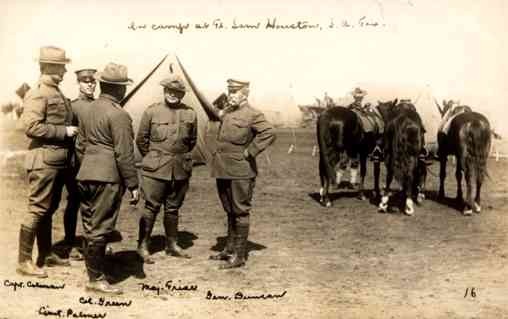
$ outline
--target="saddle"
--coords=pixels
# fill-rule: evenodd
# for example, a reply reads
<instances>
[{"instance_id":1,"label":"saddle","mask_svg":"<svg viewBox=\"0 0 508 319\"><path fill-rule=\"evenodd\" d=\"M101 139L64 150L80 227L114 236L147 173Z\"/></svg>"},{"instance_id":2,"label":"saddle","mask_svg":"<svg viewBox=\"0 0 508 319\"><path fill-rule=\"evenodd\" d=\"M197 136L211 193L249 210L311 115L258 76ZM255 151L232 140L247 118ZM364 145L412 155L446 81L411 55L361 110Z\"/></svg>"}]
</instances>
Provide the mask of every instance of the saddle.
<instances>
[{"instance_id":1,"label":"saddle","mask_svg":"<svg viewBox=\"0 0 508 319\"><path fill-rule=\"evenodd\" d=\"M358 117L360 124L362 128L365 133L369 133L371 132L376 134L380 134L384 132L384 123L380 116L373 111L368 111L361 109L356 108L352 108L352 110Z\"/></svg>"},{"instance_id":2,"label":"saddle","mask_svg":"<svg viewBox=\"0 0 508 319\"><path fill-rule=\"evenodd\" d=\"M447 135L451 125L452 121L459 115L466 112L472 112L472 109L468 106L462 105L464 106L457 106L453 108L448 110L443 117L442 121L439 127L438 131L443 133Z\"/></svg>"}]
</instances>

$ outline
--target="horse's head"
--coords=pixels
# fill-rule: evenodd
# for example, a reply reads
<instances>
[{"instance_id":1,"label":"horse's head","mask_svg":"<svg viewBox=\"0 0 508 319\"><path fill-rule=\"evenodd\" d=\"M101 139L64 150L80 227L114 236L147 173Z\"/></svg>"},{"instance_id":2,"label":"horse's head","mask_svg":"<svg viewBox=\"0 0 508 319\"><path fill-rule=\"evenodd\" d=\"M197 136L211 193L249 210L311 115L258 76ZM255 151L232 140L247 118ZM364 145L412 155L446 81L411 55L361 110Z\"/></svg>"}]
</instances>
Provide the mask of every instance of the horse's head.
<instances>
[{"instance_id":1,"label":"horse's head","mask_svg":"<svg viewBox=\"0 0 508 319\"><path fill-rule=\"evenodd\" d=\"M398 99L396 99L392 101L384 102L378 101L378 105L376 106L384 121L386 122L390 119L394 117L395 113L395 108L398 102Z\"/></svg>"}]
</instances>

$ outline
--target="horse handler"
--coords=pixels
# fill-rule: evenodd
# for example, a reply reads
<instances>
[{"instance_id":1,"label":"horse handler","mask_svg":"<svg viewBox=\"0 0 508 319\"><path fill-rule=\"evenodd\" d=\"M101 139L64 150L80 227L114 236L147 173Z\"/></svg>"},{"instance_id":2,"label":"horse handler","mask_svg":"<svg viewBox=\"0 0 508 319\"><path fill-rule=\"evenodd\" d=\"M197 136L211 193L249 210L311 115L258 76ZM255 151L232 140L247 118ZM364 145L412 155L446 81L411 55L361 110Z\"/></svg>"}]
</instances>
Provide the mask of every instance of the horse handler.
<instances>
[{"instance_id":1,"label":"horse handler","mask_svg":"<svg viewBox=\"0 0 508 319\"><path fill-rule=\"evenodd\" d=\"M218 254L209 257L213 260L226 260L227 264L221 265L221 269L235 268L244 266L246 261L246 248L250 225L249 218L251 210L251 204L257 173L256 156L274 142L275 138L273 127L265 118L263 113L251 107L247 100L249 92L249 82L228 79L228 96L225 108L219 111L221 123L217 138L217 149L213 154L211 162L211 176L215 177L220 200L227 215L228 223L228 233L226 247Z\"/></svg>"}]
</instances>

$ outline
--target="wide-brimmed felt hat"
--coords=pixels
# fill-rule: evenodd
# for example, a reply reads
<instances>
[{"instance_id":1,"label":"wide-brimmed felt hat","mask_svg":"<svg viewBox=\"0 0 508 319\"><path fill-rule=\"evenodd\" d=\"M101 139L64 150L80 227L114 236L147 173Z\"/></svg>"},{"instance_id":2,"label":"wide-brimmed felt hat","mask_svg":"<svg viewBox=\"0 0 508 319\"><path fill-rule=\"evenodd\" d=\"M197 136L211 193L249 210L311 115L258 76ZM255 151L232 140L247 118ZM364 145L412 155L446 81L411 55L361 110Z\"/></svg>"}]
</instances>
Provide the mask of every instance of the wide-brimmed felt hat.
<instances>
[{"instance_id":1,"label":"wide-brimmed felt hat","mask_svg":"<svg viewBox=\"0 0 508 319\"><path fill-rule=\"evenodd\" d=\"M186 88L182 79L178 76L171 76L169 77L164 79L159 83L164 87L173 90L181 92L186 92Z\"/></svg>"},{"instance_id":2,"label":"wide-brimmed felt hat","mask_svg":"<svg viewBox=\"0 0 508 319\"><path fill-rule=\"evenodd\" d=\"M66 64L71 62L71 60L66 57L66 55L65 50L62 49L57 47L51 46L45 46L40 48L40 52L38 62L39 60L39 63L62 64Z\"/></svg>"},{"instance_id":3,"label":"wide-brimmed felt hat","mask_svg":"<svg viewBox=\"0 0 508 319\"><path fill-rule=\"evenodd\" d=\"M91 82L95 80L94 76L97 71L98 70L90 68L86 68L84 69L80 69L75 71L76 77L77 75L77 80L81 82Z\"/></svg>"},{"instance_id":4,"label":"wide-brimmed felt hat","mask_svg":"<svg viewBox=\"0 0 508 319\"><path fill-rule=\"evenodd\" d=\"M354 96L352 97L365 97L363 96L367 95L367 91L362 89L358 87L357 87L350 93Z\"/></svg>"},{"instance_id":5,"label":"wide-brimmed felt hat","mask_svg":"<svg viewBox=\"0 0 508 319\"><path fill-rule=\"evenodd\" d=\"M248 88L250 84L250 82L241 80L232 79L228 79L227 81L228 89L233 90L238 90L244 88Z\"/></svg>"},{"instance_id":6,"label":"wide-brimmed felt hat","mask_svg":"<svg viewBox=\"0 0 508 319\"><path fill-rule=\"evenodd\" d=\"M133 80L128 77L128 71L126 66L120 64L112 63L108 63L105 68L104 71L95 73L94 77L99 81L112 84L121 85L129 85L133 84Z\"/></svg>"}]
</instances>

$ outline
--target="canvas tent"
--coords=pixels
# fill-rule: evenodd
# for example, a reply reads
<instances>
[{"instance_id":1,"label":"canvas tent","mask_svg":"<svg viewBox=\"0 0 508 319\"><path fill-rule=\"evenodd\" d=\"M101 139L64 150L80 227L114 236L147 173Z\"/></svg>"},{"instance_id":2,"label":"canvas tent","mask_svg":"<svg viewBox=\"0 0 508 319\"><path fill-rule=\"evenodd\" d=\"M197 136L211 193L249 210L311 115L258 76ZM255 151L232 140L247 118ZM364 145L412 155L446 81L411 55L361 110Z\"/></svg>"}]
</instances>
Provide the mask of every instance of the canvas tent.
<instances>
[{"instance_id":1,"label":"canvas tent","mask_svg":"<svg viewBox=\"0 0 508 319\"><path fill-rule=\"evenodd\" d=\"M199 162L208 162L211 158L211 152L206 140L208 125L210 119L215 119L211 104L206 99L193 82L176 55L172 54L166 56L149 72L147 76L130 91L122 102L126 111L132 116L134 131L136 134L144 110L151 104L163 101L163 89L159 82L171 75L178 75L183 81L187 90L182 102L191 107L196 111L198 122L198 135L197 144L193 152L193 158Z\"/></svg>"}]
</instances>

